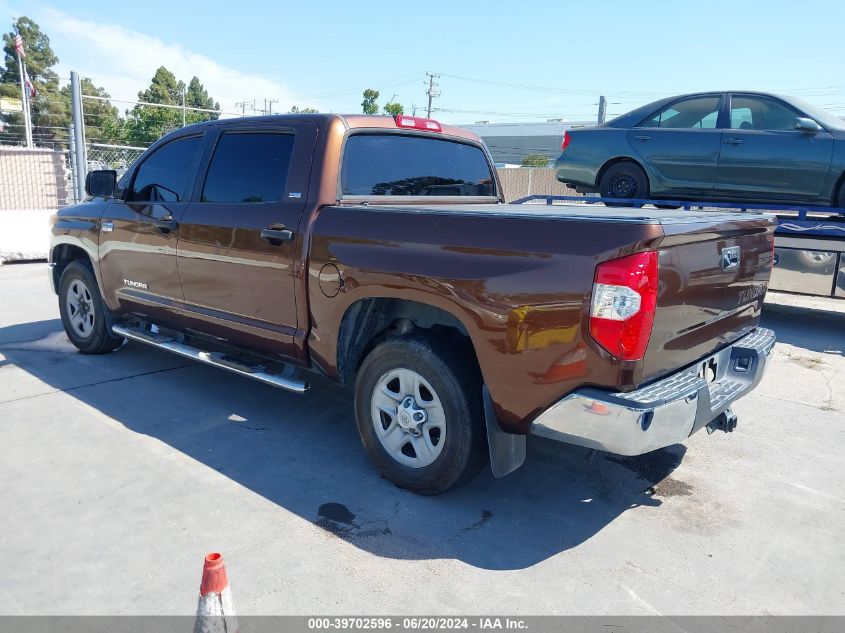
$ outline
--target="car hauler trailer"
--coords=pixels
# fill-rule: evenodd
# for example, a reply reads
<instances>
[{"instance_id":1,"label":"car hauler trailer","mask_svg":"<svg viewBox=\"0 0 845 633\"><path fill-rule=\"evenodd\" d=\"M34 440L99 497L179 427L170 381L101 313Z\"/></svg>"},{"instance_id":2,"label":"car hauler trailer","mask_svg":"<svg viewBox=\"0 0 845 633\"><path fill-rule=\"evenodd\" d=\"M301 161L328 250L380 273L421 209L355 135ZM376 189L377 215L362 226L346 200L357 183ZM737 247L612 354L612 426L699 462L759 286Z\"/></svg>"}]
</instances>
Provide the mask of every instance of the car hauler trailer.
<instances>
[{"instance_id":1,"label":"car hauler trailer","mask_svg":"<svg viewBox=\"0 0 845 633\"><path fill-rule=\"evenodd\" d=\"M845 299L845 209L820 206L798 205L758 205L742 203L710 202L706 201L636 200L594 197L589 195L575 196L533 195L513 201L514 204L534 204L557 205L563 204L650 205L665 207L693 209L736 210L773 213L777 218L778 224L775 235L775 264L769 286L771 290Z\"/></svg>"}]
</instances>

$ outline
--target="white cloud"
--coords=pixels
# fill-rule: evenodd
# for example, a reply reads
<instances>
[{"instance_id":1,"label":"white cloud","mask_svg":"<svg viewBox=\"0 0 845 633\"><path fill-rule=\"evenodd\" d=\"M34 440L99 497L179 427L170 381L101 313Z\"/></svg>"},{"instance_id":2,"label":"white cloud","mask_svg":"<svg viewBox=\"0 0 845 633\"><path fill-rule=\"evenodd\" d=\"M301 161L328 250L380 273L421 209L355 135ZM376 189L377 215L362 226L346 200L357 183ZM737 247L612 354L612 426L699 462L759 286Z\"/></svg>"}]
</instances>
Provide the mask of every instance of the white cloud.
<instances>
[{"instance_id":1,"label":"white cloud","mask_svg":"<svg viewBox=\"0 0 845 633\"><path fill-rule=\"evenodd\" d=\"M55 9L45 8L39 17L43 30L50 34L53 46L60 58L60 63L55 70L63 77L68 77L72 69L103 87L115 99L136 100L138 92L146 88L158 67L165 66L181 80L187 82L196 75L212 97L219 102L223 111L231 112L240 111L234 104L240 101L255 99L257 108L263 108L263 98L277 99L272 108L274 112L287 112L293 104L303 105L285 85L254 74L245 73L222 64L204 55L193 52L176 43L166 43L154 37L116 25L79 20ZM132 106L115 103L121 111ZM320 107L314 103L308 103L313 107Z\"/></svg>"}]
</instances>

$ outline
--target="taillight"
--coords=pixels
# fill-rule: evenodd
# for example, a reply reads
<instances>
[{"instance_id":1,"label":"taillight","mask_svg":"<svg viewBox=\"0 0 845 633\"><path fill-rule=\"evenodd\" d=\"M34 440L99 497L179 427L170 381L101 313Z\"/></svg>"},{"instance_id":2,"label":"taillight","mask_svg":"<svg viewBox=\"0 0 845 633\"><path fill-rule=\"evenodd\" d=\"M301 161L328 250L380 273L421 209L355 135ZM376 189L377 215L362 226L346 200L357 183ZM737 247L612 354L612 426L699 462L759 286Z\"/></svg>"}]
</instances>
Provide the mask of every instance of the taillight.
<instances>
[{"instance_id":1,"label":"taillight","mask_svg":"<svg viewBox=\"0 0 845 633\"><path fill-rule=\"evenodd\" d=\"M651 335L655 312L658 289L658 252L647 251L602 263L596 268L590 313L590 332L595 341L614 356L622 360L638 360L644 356Z\"/></svg>"},{"instance_id":2,"label":"taillight","mask_svg":"<svg viewBox=\"0 0 845 633\"><path fill-rule=\"evenodd\" d=\"M564 132L563 140L561 146L561 151L566 150L566 149L570 143L571 139L571 136L568 131Z\"/></svg>"},{"instance_id":3,"label":"taillight","mask_svg":"<svg viewBox=\"0 0 845 633\"><path fill-rule=\"evenodd\" d=\"M404 115L398 115L395 117L396 125L399 127L423 130L437 132L442 132L442 127L440 123L434 120L420 117L416 117Z\"/></svg>"}]
</instances>

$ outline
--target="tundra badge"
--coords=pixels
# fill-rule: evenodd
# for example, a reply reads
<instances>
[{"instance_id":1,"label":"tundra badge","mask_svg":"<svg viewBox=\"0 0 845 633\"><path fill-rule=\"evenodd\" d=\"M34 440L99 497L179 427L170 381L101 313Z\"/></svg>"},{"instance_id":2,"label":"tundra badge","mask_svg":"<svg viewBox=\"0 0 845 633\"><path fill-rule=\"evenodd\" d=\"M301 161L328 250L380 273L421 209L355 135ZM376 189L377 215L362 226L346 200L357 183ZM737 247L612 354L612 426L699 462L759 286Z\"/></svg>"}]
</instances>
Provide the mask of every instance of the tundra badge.
<instances>
[{"instance_id":1,"label":"tundra badge","mask_svg":"<svg viewBox=\"0 0 845 633\"><path fill-rule=\"evenodd\" d=\"M740 264L740 256L741 250L739 246L734 246L732 247L723 248L721 252L721 270L727 272L738 269Z\"/></svg>"},{"instance_id":2,"label":"tundra badge","mask_svg":"<svg viewBox=\"0 0 845 633\"><path fill-rule=\"evenodd\" d=\"M124 277L123 282L126 285L134 288L138 288L144 290L148 290L148 285L145 283L137 281L126 279Z\"/></svg>"}]
</instances>

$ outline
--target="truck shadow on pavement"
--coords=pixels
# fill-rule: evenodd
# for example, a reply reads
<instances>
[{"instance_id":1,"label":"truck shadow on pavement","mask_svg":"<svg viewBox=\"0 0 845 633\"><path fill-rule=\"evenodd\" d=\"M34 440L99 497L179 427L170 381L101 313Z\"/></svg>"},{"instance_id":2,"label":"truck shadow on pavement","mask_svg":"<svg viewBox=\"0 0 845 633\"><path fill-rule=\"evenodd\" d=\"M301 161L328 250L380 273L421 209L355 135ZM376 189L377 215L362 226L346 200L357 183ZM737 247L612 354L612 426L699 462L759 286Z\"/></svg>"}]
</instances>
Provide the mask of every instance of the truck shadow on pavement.
<instances>
[{"instance_id":1,"label":"truck shadow on pavement","mask_svg":"<svg viewBox=\"0 0 845 633\"><path fill-rule=\"evenodd\" d=\"M399 489L379 475L364 453L353 421L351 393L316 377L310 395L298 396L130 342L112 354L96 357L81 355L68 342L57 319L0 328L0 353L6 359L0 377L14 365L28 373L23 385L1 395L7 399L29 398L61 390L135 432L151 436L314 524L317 528L375 555L400 559L453 558L483 569L508 570L527 568L588 540L629 509L645 506L650 513L669 496L690 494L689 486L670 477L686 452L680 444L637 458L621 458L530 437L526 464L512 475L497 481L487 470L461 489L436 497L421 497ZM149 473L167 483L167 473ZM104 423L92 416L91 425ZM96 455L86 456L95 465Z\"/></svg>"},{"instance_id":2,"label":"truck shadow on pavement","mask_svg":"<svg viewBox=\"0 0 845 633\"><path fill-rule=\"evenodd\" d=\"M779 342L802 348L812 352L845 355L845 313L819 309L776 304L765 304L761 325L775 331Z\"/></svg>"}]
</instances>

